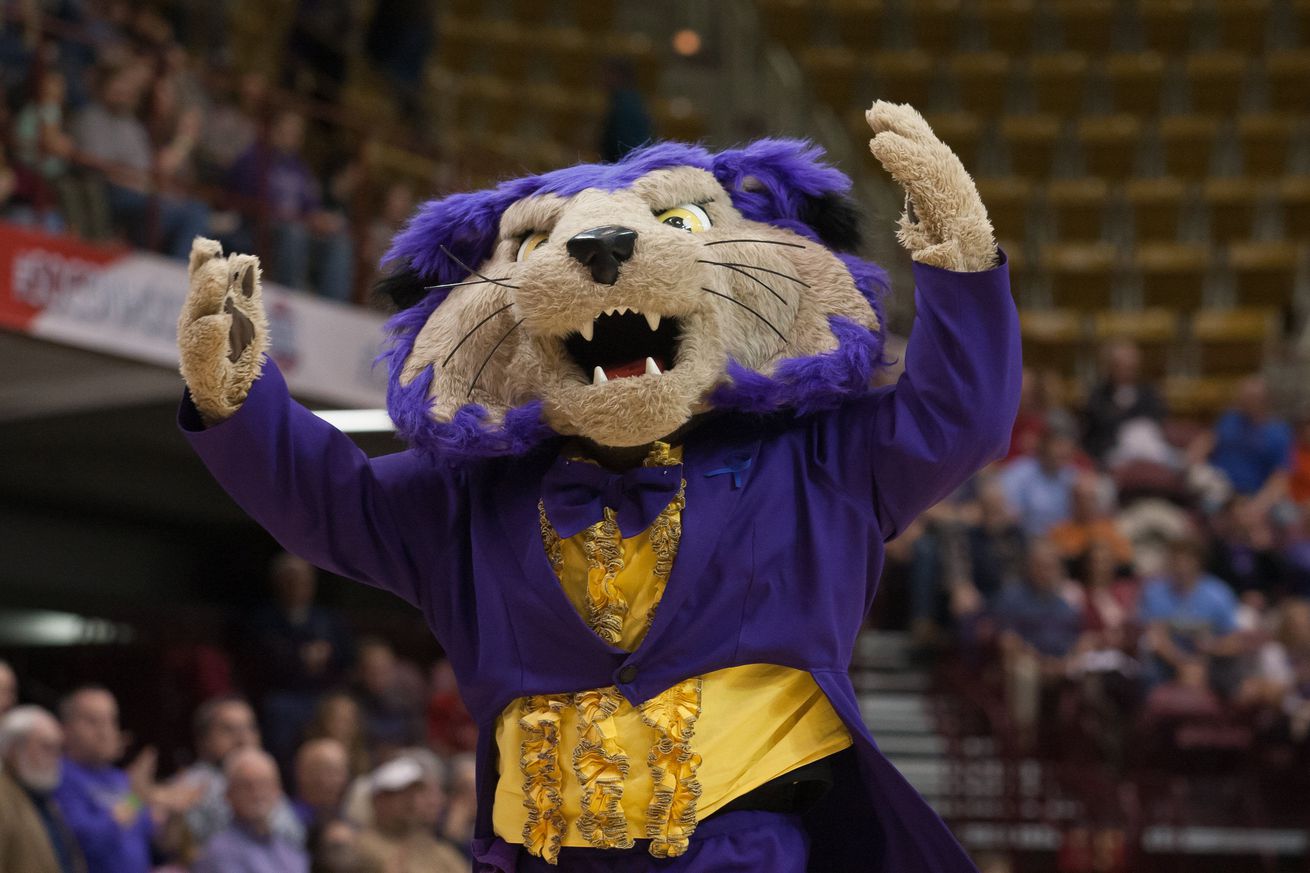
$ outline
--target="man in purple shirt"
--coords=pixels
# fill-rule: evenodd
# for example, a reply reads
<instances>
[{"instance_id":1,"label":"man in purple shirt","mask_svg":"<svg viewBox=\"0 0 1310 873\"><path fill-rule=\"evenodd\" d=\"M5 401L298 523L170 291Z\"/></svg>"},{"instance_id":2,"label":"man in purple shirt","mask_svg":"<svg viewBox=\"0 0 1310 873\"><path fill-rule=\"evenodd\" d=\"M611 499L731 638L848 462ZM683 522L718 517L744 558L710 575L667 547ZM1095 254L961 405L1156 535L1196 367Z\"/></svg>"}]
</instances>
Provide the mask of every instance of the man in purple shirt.
<instances>
[{"instance_id":1,"label":"man in purple shirt","mask_svg":"<svg viewBox=\"0 0 1310 873\"><path fill-rule=\"evenodd\" d=\"M272 825L273 813L283 799L277 765L271 756L259 749L247 746L231 754L225 762L228 801L233 815L232 824L211 839L201 857L193 867L195 873L308 873L309 861L305 851L274 833Z\"/></svg>"}]
</instances>

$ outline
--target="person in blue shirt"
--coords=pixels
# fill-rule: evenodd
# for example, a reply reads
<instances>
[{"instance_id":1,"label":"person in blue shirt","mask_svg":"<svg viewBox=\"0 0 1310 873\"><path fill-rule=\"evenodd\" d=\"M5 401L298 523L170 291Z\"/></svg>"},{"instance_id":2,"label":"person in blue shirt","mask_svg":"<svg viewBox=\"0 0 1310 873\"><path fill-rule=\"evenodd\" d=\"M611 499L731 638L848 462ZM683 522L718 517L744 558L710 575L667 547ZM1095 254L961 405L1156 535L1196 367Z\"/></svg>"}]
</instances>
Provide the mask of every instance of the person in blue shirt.
<instances>
[{"instance_id":1,"label":"person in blue shirt","mask_svg":"<svg viewBox=\"0 0 1310 873\"><path fill-rule=\"evenodd\" d=\"M1198 450L1195 455L1209 454L1209 462L1226 474L1237 494L1258 497L1263 504L1270 505L1285 491L1294 440L1291 425L1273 415L1270 409L1266 383L1262 377L1254 376L1243 381L1239 387L1234 406L1219 419L1212 434L1203 435L1200 445L1204 452Z\"/></svg>"},{"instance_id":2,"label":"person in blue shirt","mask_svg":"<svg viewBox=\"0 0 1310 873\"><path fill-rule=\"evenodd\" d=\"M1165 575L1148 581L1143 588L1139 603L1138 618L1144 628L1144 681L1149 688L1176 677L1185 666L1204 667L1209 684L1223 684L1220 680L1235 655L1239 654L1241 641L1237 631L1238 600L1229 586L1216 577L1204 572L1206 546L1193 536L1182 536L1170 542Z\"/></svg>"},{"instance_id":3,"label":"person in blue shirt","mask_svg":"<svg viewBox=\"0 0 1310 873\"><path fill-rule=\"evenodd\" d=\"M1025 534L1031 537L1042 537L1056 524L1066 520L1071 516L1073 485L1078 476L1078 468L1072 463L1077 447L1073 436L1061 428L1052 427L1043 433L1034 456L1015 458L1000 474L1001 483L1011 507L1015 510Z\"/></svg>"}]
</instances>

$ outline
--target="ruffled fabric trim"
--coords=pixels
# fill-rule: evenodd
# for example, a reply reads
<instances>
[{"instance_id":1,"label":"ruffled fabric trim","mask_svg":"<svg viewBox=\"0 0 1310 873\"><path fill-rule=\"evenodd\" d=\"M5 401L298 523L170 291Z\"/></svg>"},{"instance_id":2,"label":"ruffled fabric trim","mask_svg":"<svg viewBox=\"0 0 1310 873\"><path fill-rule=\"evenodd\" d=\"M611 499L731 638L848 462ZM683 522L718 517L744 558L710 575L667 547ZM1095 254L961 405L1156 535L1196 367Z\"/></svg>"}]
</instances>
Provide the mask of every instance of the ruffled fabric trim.
<instances>
[{"instance_id":1,"label":"ruffled fabric trim","mask_svg":"<svg viewBox=\"0 0 1310 873\"><path fill-rule=\"evenodd\" d=\"M696 805L702 789L696 775L702 759L690 748L695 726L701 712L703 680L694 678L679 683L643 704L639 709L643 721L657 732L658 739L648 758L653 780L653 792L647 815L646 837L651 840L649 854L661 858L677 857L685 853L697 824Z\"/></svg>"},{"instance_id":2,"label":"ruffled fabric trim","mask_svg":"<svg viewBox=\"0 0 1310 873\"><path fill-rule=\"evenodd\" d=\"M586 620L594 632L609 644L618 645L629 609L629 603L616 583L617 577L625 565L622 550L622 539L614 511L608 507L603 510L604 518L583 532L583 549L588 565L585 601L587 610Z\"/></svg>"},{"instance_id":3,"label":"ruffled fabric trim","mask_svg":"<svg viewBox=\"0 0 1310 873\"><path fill-rule=\"evenodd\" d=\"M579 832L594 848L629 848L634 844L621 803L629 761L617 741L617 730L613 717L623 700L616 687L611 687L582 692L573 695L578 714L579 740L573 752L573 768L581 789L581 814L577 822Z\"/></svg>"},{"instance_id":4,"label":"ruffled fabric trim","mask_svg":"<svg viewBox=\"0 0 1310 873\"><path fill-rule=\"evenodd\" d=\"M559 762L560 716L562 710L570 701L570 695L534 695L523 698L520 705L520 727L526 736L522 744L520 766L524 775L523 804L529 813L523 831L524 846L529 853L542 858L552 865L557 863L561 844L567 825L562 814L561 771Z\"/></svg>"}]
</instances>

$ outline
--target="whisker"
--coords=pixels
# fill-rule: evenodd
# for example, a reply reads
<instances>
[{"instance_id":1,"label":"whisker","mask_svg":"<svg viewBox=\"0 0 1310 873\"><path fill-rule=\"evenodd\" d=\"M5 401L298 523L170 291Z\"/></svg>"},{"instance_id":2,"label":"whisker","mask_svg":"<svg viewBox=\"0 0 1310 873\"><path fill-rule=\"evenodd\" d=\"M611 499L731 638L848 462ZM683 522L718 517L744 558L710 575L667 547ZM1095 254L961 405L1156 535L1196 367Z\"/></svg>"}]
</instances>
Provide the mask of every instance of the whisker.
<instances>
[{"instance_id":1,"label":"whisker","mask_svg":"<svg viewBox=\"0 0 1310 873\"><path fill-rule=\"evenodd\" d=\"M724 267L745 276L763 287L786 306L787 301L770 286L757 277L735 266L722 262L708 261L698 258L698 262Z\"/></svg>"},{"instance_id":2,"label":"whisker","mask_svg":"<svg viewBox=\"0 0 1310 873\"><path fill-rule=\"evenodd\" d=\"M458 350L476 331L489 322L497 315L503 312L513 306L512 302L498 308L480 321L464 335L461 339L454 347L442 363L443 368L448 364Z\"/></svg>"},{"instance_id":3,"label":"whisker","mask_svg":"<svg viewBox=\"0 0 1310 873\"><path fill-rule=\"evenodd\" d=\"M737 262L700 261L705 263L728 267L737 267L761 271L767 273L790 280L805 288L810 288L811 285L790 274L757 265Z\"/></svg>"},{"instance_id":4,"label":"whisker","mask_svg":"<svg viewBox=\"0 0 1310 873\"><path fill-rule=\"evenodd\" d=\"M702 286L702 290L729 301L745 309L765 323L785 344L789 344L787 338L777 329L775 325L759 312L748 305L727 294L724 294Z\"/></svg>"},{"instance_id":5,"label":"whisker","mask_svg":"<svg viewBox=\"0 0 1310 873\"><path fill-rule=\"evenodd\" d=\"M517 290L517 286L503 282L503 280L493 279L466 264L450 251L444 244L440 244L439 249L458 265L470 273L490 283Z\"/></svg>"},{"instance_id":6,"label":"whisker","mask_svg":"<svg viewBox=\"0 0 1310 873\"><path fill-rule=\"evenodd\" d=\"M703 243L707 246L710 246L733 243L757 243L799 248L806 248L803 244L763 239L727 239L725 240L719 240Z\"/></svg>"},{"instance_id":7,"label":"whisker","mask_svg":"<svg viewBox=\"0 0 1310 873\"><path fill-rule=\"evenodd\" d=\"M424 286L424 290L430 291L445 288L452 288L470 285L483 284L487 282L500 282L509 277L503 277L498 280L484 279L438 284L436 285Z\"/></svg>"},{"instance_id":8,"label":"whisker","mask_svg":"<svg viewBox=\"0 0 1310 873\"><path fill-rule=\"evenodd\" d=\"M506 339L522 324L525 319L521 318L500 337L490 351L480 366L472 380L469 387L466 399L470 399L478 380L488 364L496 352Z\"/></svg>"}]
</instances>

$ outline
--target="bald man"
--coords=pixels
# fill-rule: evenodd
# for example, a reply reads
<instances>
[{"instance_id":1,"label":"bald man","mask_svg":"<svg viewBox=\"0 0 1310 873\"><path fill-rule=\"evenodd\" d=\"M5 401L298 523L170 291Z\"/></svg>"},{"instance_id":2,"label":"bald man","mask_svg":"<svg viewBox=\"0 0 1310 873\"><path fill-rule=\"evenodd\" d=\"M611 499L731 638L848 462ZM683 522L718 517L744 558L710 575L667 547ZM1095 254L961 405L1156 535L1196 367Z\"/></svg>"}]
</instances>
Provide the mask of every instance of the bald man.
<instances>
[{"instance_id":1,"label":"bald man","mask_svg":"<svg viewBox=\"0 0 1310 873\"><path fill-rule=\"evenodd\" d=\"M295 760L295 782L296 796L291 805L307 831L316 825L325 823L337 817L340 813L350 775L347 749L338 741L330 737L306 741L298 751Z\"/></svg>"},{"instance_id":2,"label":"bald man","mask_svg":"<svg viewBox=\"0 0 1310 873\"><path fill-rule=\"evenodd\" d=\"M232 811L232 824L210 840L198 862L193 866L193 873L308 873L309 859L305 851L273 830L273 815L283 798L277 765L271 755L254 747L243 747L231 752L224 764L228 802Z\"/></svg>"}]
</instances>

